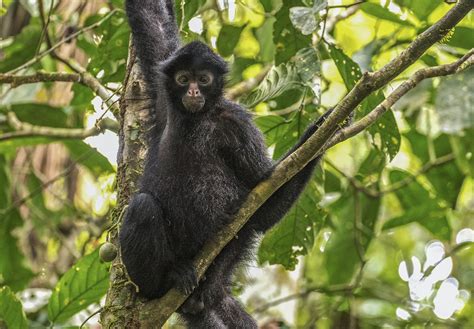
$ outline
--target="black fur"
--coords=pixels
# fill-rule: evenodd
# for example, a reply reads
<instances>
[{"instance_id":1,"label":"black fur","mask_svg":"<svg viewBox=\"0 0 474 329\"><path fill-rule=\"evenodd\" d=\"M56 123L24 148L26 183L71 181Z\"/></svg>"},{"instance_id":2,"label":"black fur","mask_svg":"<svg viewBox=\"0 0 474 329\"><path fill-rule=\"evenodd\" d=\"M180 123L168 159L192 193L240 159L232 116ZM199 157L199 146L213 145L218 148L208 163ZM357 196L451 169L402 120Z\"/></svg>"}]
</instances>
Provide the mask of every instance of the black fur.
<instances>
[{"instance_id":1,"label":"black fur","mask_svg":"<svg viewBox=\"0 0 474 329\"><path fill-rule=\"evenodd\" d=\"M153 86L162 86L166 92L166 96L152 88L151 96L156 98L157 115L166 116L164 129L154 130L139 193L132 198L120 232L122 256L131 278L140 288L139 294L150 299L160 297L173 286L187 293L196 288L186 304L181 309L181 314L190 328L257 328L256 322L248 315L230 293L231 278L236 267L252 255L255 238L273 226L286 214L305 187L319 159L314 160L275 193L250 219L236 238L226 246L205 274L206 279L198 284L192 262L205 243L216 235L223 226L228 223L252 188L270 175L275 165L267 156L262 135L245 109L223 98L224 76L227 71L226 63L203 43L193 42L177 50L179 42L170 0L127 0L127 11L136 49L147 81ZM206 101L203 110L198 113L190 113L182 106L181 96L184 91L176 85L173 77L177 70L208 69L217 77L210 87L201 89ZM316 131L325 116L309 127L298 144L288 154L292 152Z\"/></svg>"}]
</instances>

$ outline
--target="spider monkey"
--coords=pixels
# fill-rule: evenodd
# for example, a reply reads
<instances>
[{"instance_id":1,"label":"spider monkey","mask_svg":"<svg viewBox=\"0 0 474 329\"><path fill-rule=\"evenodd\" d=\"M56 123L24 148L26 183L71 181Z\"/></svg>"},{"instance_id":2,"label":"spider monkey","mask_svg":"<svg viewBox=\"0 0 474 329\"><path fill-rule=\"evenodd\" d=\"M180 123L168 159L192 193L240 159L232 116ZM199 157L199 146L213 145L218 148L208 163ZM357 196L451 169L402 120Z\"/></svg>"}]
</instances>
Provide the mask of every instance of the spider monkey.
<instances>
[{"instance_id":1,"label":"spider monkey","mask_svg":"<svg viewBox=\"0 0 474 329\"><path fill-rule=\"evenodd\" d=\"M171 0L126 0L126 9L135 47L145 79L149 87L149 95L155 102L155 128L151 133L148 154L138 193L132 197L120 231L120 241L123 261L131 278L138 286L140 295L150 299L160 297L173 287L192 294L179 312L190 328L257 328L256 322L232 296L230 289L233 272L238 265L251 257L256 238L277 223L289 210L303 190L319 160L315 158L267 200L243 227L238 236L225 247L205 274L205 280L199 282L192 261L205 243L216 235L231 219L251 190L260 182L268 177L277 165L268 158L262 134L253 123L251 115L242 107L226 99L223 95L226 74L228 70L226 62L203 43L195 41L179 48L179 38ZM283 158L292 152L314 133L327 116L328 112L308 128L298 143Z\"/></svg>"}]
</instances>

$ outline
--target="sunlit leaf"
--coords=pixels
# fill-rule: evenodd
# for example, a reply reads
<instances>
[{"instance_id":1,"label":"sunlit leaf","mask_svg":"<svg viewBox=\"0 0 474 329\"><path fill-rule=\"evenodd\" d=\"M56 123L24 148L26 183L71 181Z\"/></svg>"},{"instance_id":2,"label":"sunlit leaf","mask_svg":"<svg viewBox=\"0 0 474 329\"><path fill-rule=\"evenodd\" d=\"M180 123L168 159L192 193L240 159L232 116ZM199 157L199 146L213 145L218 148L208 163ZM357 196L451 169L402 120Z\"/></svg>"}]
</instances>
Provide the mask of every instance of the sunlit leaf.
<instances>
[{"instance_id":1,"label":"sunlit leaf","mask_svg":"<svg viewBox=\"0 0 474 329\"><path fill-rule=\"evenodd\" d=\"M372 16L376 17L380 19L389 21L405 26L413 26L413 24L408 21L404 20L401 19L398 15L379 5L374 3L368 2L364 2L361 6L362 11Z\"/></svg>"},{"instance_id":2,"label":"sunlit leaf","mask_svg":"<svg viewBox=\"0 0 474 329\"><path fill-rule=\"evenodd\" d=\"M314 2L313 7L294 7L290 8L290 19L294 27L301 31L302 35L308 35L313 33L318 27L321 18L317 15L320 10L324 9L327 5L327 1L323 0L318 0Z\"/></svg>"},{"instance_id":3,"label":"sunlit leaf","mask_svg":"<svg viewBox=\"0 0 474 329\"><path fill-rule=\"evenodd\" d=\"M114 168L110 163L108 159L94 148L83 142L78 140L68 140L62 142L68 149L73 160L83 165L90 170L93 174L97 176L101 174L114 172Z\"/></svg>"},{"instance_id":4,"label":"sunlit leaf","mask_svg":"<svg viewBox=\"0 0 474 329\"><path fill-rule=\"evenodd\" d=\"M260 45L260 49L259 58L263 61L267 62L271 62L274 58L275 52L275 45L273 42L273 31L275 20L272 16L271 18L266 19L262 26L261 26L255 30L255 35Z\"/></svg>"},{"instance_id":5,"label":"sunlit leaf","mask_svg":"<svg viewBox=\"0 0 474 329\"><path fill-rule=\"evenodd\" d=\"M461 26L456 26L453 31L453 33L449 35L447 42L448 45L455 47L463 48L468 50L474 48L474 38L471 36L474 35L474 29L473 27Z\"/></svg>"},{"instance_id":6,"label":"sunlit leaf","mask_svg":"<svg viewBox=\"0 0 474 329\"><path fill-rule=\"evenodd\" d=\"M41 33L41 27L38 21L32 23L23 28L21 33L14 37L14 42L7 46L2 46L2 58L0 62L0 72L7 72L25 63L34 57Z\"/></svg>"},{"instance_id":7,"label":"sunlit leaf","mask_svg":"<svg viewBox=\"0 0 474 329\"><path fill-rule=\"evenodd\" d=\"M219 52L222 56L226 57L232 55L235 48L240 38L241 33L245 26L240 26L224 25L221 30L217 39L216 45Z\"/></svg>"},{"instance_id":8,"label":"sunlit leaf","mask_svg":"<svg viewBox=\"0 0 474 329\"><path fill-rule=\"evenodd\" d=\"M302 34L292 25L289 14L290 7L303 6L302 0L290 0L289 1L285 1L281 9L277 12L274 27L273 41L276 47L275 64L278 65L291 59L298 50L307 47L311 45L311 37Z\"/></svg>"},{"instance_id":9,"label":"sunlit leaf","mask_svg":"<svg viewBox=\"0 0 474 329\"><path fill-rule=\"evenodd\" d=\"M75 314L92 304L99 302L100 298L106 293L109 283L108 264L102 263L99 257L99 248L92 253L82 258L69 270L63 275L54 289L48 304L48 319L53 323L61 323L65 321Z\"/></svg>"},{"instance_id":10,"label":"sunlit leaf","mask_svg":"<svg viewBox=\"0 0 474 329\"><path fill-rule=\"evenodd\" d=\"M7 285L2 287L0 287L0 320L5 322L7 328L18 329L25 329L29 328L27 319L25 314L21 303Z\"/></svg>"},{"instance_id":11,"label":"sunlit leaf","mask_svg":"<svg viewBox=\"0 0 474 329\"><path fill-rule=\"evenodd\" d=\"M439 5L444 2L441 0L419 1L421 0L395 0L396 3L400 5L408 8L413 11L414 14L421 20L426 20L428 17Z\"/></svg>"},{"instance_id":12,"label":"sunlit leaf","mask_svg":"<svg viewBox=\"0 0 474 329\"><path fill-rule=\"evenodd\" d=\"M372 137L374 145L387 153L391 160L393 159L399 150L401 142L401 138L395 118L392 111L387 111L377 122L368 128L368 130ZM351 90L362 76L359 66L348 56L341 50L333 46L329 46L329 53L335 64L346 86L347 90ZM359 116L365 116L386 98L381 91L376 91L364 99L360 107L361 109Z\"/></svg>"},{"instance_id":13,"label":"sunlit leaf","mask_svg":"<svg viewBox=\"0 0 474 329\"><path fill-rule=\"evenodd\" d=\"M239 101L247 107L252 107L259 103L276 97L288 90L305 85L317 89L314 84L319 75L320 69L319 60L315 50L311 48L306 48L297 53L293 61L272 68L265 78L255 90Z\"/></svg>"}]
</instances>

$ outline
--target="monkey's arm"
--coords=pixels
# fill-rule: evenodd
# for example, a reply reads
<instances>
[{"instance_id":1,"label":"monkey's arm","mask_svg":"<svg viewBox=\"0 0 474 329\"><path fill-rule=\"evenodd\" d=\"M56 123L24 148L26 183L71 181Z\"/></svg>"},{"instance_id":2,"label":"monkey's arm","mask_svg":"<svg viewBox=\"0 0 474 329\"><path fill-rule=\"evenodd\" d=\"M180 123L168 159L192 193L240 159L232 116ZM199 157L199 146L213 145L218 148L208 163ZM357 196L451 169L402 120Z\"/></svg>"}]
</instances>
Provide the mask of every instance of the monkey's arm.
<instances>
[{"instance_id":1,"label":"monkey's arm","mask_svg":"<svg viewBox=\"0 0 474 329\"><path fill-rule=\"evenodd\" d=\"M126 10L133 37L134 44L138 54L143 72L148 83L153 86L159 74L158 69L159 62L165 60L174 51L179 47L179 36L173 9L173 4L172 0L126 0Z\"/></svg>"},{"instance_id":2,"label":"monkey's arm","mask_svg":"<svg viewBox=\"0 0 474 329\"><path fill-rule=\"evenodd\" d=\"M260 132L253 124L251 116L241 109L224 118L222 132L219 138L221 143L220 150L221 155L226 163L234 172L237 178L250 190L256 186L261 181L266 178L271 174L273 166L272 162L267 156L266 147Z\"/></svg>"}]
</instances>

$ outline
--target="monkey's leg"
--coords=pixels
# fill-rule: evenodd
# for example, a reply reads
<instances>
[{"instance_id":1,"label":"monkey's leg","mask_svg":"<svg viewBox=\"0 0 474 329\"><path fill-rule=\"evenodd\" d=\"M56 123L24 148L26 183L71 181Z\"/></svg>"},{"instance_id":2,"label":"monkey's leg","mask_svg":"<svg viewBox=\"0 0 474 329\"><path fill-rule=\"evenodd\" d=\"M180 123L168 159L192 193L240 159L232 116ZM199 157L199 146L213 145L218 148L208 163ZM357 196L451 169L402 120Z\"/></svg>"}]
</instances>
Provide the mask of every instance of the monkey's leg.
<instances>
[{"instance_id":1,"label":"monkey's leg","mask_svg":"<svg viewBox=\"0 0 474 329\"><path fill-rule=\"evenodd\" d=\"M150 194L144 193L139 193L134 196L131 201L121 228L119 237L120 241L122 259L132 280L139 288L139 294L148 298L155 298L166 292L165 281L165 272L169 265L168 264L174 260L174 254L169 245L166 234L166 228L165 221L162 210L159 204Z\"/></svg>"}]
</instances>

